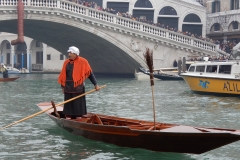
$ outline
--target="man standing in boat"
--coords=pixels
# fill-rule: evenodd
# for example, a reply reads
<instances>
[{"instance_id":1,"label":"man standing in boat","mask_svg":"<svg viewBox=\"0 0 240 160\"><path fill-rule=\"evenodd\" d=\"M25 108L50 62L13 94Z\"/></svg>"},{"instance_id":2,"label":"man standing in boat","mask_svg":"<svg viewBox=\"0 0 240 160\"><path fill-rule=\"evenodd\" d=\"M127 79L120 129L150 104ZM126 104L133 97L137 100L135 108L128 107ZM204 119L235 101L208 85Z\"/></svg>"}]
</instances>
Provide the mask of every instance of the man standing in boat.
<instances>
[{"instance_id":1,"label":"man standing in boat","mask_svg":"<svg viewBox=\"0 0 240 160\"><path fill-rule=\"evenodd\" d=\"M0 70L3 74L3 78L9 78L8 75L8 71L6 66L2 63L1 64L0 68L1 66Z\"/></svg>"},{"instance_id":2,"label":"man standing in boat","mask_svg":"<svg viewBox=\"0 0 240 160\"><path fill-rule=\"evenodd\" d=\"M97 81L87 60L79 56L80 51L77 47L73 46L69 47L68 51L69 59L65 60L60 74L58 79L58 83L60 83L62 88L62 92L64 93L64 101L66 101L72 98L85 93L85 89L84 84L85 79L89 78L92 83L97 91L101 88L97 85ZM75 118L80 117L86 114L87 114L86 101L85 96L82 97L77 99L76 99L65 104L64 105L63 114L65 114L66 118L77 119Z\"/></svg>"}]
</instances>

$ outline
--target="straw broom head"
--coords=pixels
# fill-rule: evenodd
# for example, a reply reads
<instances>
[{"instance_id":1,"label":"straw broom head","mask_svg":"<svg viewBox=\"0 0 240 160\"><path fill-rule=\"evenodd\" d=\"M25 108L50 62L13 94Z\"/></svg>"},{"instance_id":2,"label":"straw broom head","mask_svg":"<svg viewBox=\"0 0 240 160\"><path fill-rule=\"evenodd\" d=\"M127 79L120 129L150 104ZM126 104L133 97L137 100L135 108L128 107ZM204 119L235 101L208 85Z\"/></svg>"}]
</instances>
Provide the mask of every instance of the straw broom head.
<instances>
[{"instance_id":1,"label":"straw broom head","mask_svg":"<svg viewBox=\"0 0 240 160\"><path fill-rule=\"evenodd\" d=\"M148 48L146 48L146 53L145 51L144 57L150 72L150 78L151 86L155 85L154 84L153 77L153 51Z\"/></svg>"}]
</instances>

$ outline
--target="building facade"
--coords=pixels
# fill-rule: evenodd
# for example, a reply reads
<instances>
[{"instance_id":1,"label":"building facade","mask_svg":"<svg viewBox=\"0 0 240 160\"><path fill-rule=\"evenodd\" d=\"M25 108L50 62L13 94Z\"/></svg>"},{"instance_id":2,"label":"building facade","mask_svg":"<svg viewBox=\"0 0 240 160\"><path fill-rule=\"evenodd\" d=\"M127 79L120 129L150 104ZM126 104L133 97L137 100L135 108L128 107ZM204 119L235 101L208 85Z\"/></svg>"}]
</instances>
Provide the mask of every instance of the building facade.
<instances>
[{"instance_id":1,"label":"building facade","mask_svg":"<svg viewBox=\"0 0 240 160\"><path fill-rule=\"evenodd\" d=\"M151 23L164 25L165 28L170 28L178 30L182 32L190 32L199 36L206 36L206 10L204 6L200 3L195 0L167 0L169 1L163 0L123 0L125 1L119 0L87 0L89 1L93 1L102 5L103 8L113 9L115 13L126 13L130 14L134 18L140 20L146 20L147 23Z\"/></svg>"},{"instance_id":2,"label":"building facade","mask_svg":"<svg viewBox=\"0 0 240 160\"><path fill-rule=\"evenodd\" d=\"M32 39L28 37L24 37L24 39L25 43L20 44L16 45L11 45L11 41L16 39L17 35L8 33L1 32L0 35L0 62L5 64L7 66L12 66L10 67L18 66L19 68L23 68L27 69L31 72L59 72L62 66L63 62L66 58L65 56L53 48L37 40Z\"/></svg>"},{"instance_id":3,"label":"building facade","mask_svg":"<svg viewBox=\"0 0 240 160\"><path fill-rule=\"evenodd\" d=\"M240 42L240 32L239 28L240 28L239 22L240 18L239 0L203 0L203 4L206 8L207 12L207 33L206 35L210 38L216 40L220 40L221 42L226 41L234 42L236 43Z\"/></svg>"}]
</instances>

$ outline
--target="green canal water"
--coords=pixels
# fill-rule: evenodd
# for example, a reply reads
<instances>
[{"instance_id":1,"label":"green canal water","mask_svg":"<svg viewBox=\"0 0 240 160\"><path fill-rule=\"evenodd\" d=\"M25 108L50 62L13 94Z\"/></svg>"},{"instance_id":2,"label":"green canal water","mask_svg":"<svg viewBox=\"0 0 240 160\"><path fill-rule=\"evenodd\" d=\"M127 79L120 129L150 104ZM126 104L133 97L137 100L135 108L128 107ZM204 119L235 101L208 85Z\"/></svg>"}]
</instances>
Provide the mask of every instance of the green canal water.
<instances>
[{"instance_id":1,"label":"green canal water","mask_svg":"<svg viewBox=\"0 0 240 160\"><path fill-rule=\"evenodd\" d=\"M13 126L0 132L0 160L11 160L16 159L23 160L36 160L41 159L50 160L54 159L85 160L196 160L238 160L240 156L240 141L216 149L199 155L156 152L141 149L127 148L86 139L82 137L74 135L58 127L44 113L33 118ZM154 95L156 111L156 120L160 122L200 126L240 129L240 101L239 97L230 97L205 95L201 95L191 92L185 81L162 81L156 80L154 87ZM87 101L88 111L96 113L153 121L152 98L152 92L149 80L137 80L133 78L97 78L99 85L107 84L107 87L97 92L87 95ZM50 102L52 99L56 104L63 101L63 95L57 80L58 74L22 74L18 80L11 82L0 82L0 128L39 111L36 104L42 102ZM89 80L86 80L86 91L92 90L93 86ZM9 75L12 77L17 75Z\"/></svg>"}]
</instances>

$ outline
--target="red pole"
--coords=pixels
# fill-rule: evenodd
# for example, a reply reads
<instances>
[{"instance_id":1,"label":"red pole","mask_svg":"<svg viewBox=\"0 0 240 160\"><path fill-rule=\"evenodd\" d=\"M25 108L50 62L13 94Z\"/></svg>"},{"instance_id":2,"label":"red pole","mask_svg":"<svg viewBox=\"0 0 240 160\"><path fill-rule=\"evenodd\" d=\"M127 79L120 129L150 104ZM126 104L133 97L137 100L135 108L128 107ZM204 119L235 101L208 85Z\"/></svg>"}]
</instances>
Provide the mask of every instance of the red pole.
<instances>
[{"instance_id":1,"label":"red pole","mask_svg":"<svg viewBox=\"0 0 240 160\"><path fill-rule=\"evenodd\" d=\"M18 11L18 25L17 23L18 27L18 38L16 40L12 40L11 43L11 45L15 45L20 43L24 43L24 34L23 29L24 25L23 27L24 12L24 5L22 1L23 0L18 0L17 11L18 9L17 13Z\"/></svg>"}]
</instances>

